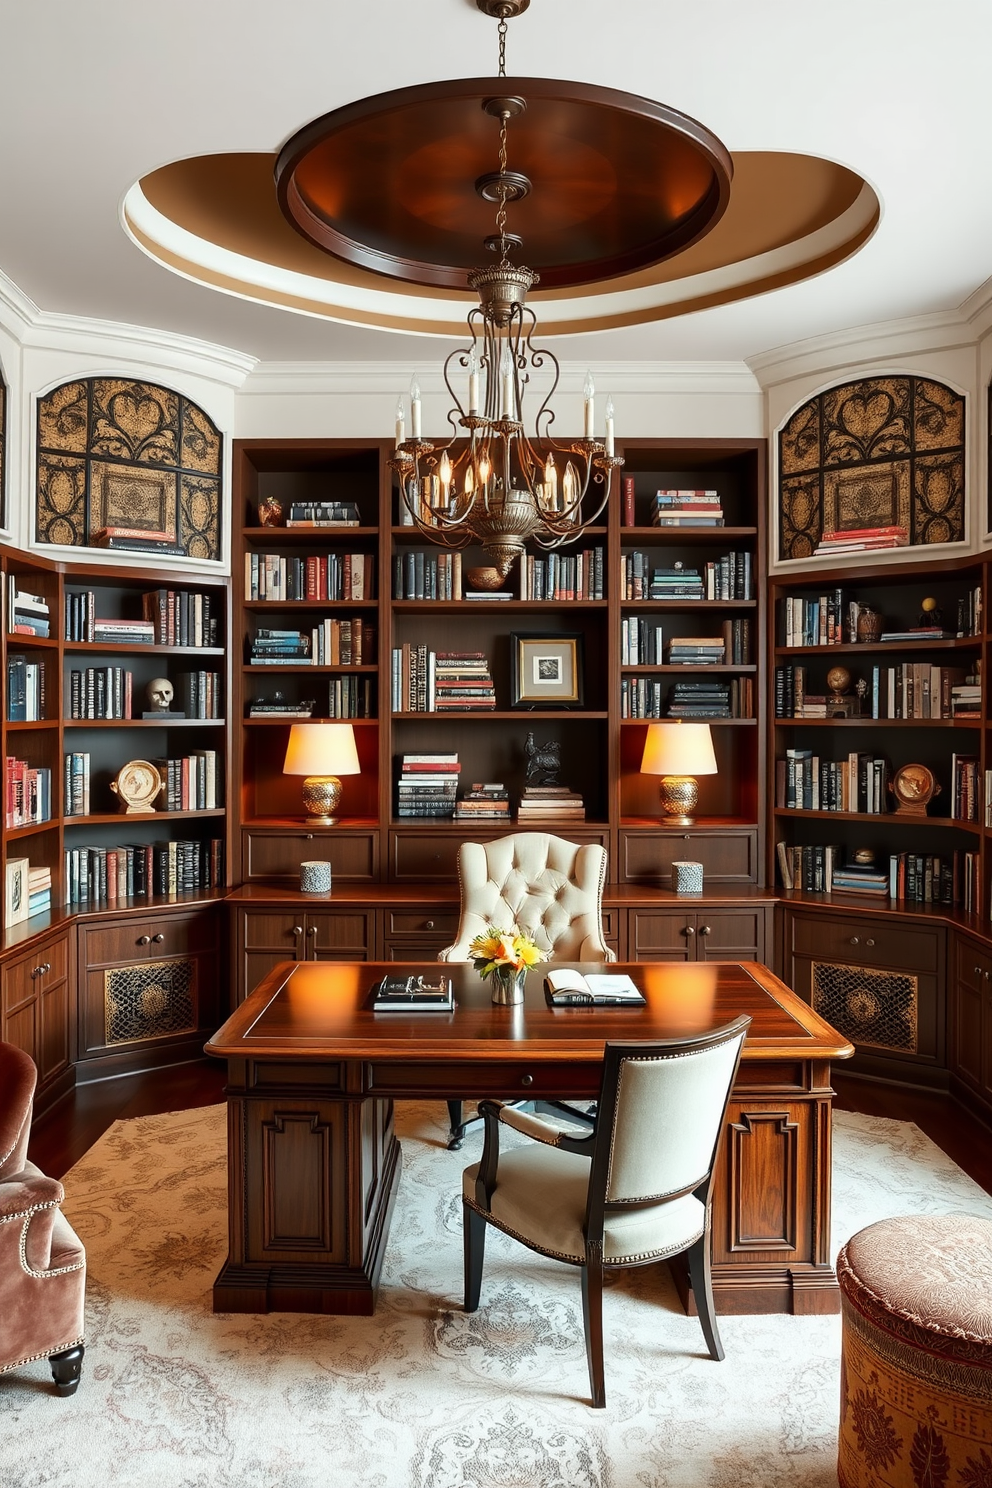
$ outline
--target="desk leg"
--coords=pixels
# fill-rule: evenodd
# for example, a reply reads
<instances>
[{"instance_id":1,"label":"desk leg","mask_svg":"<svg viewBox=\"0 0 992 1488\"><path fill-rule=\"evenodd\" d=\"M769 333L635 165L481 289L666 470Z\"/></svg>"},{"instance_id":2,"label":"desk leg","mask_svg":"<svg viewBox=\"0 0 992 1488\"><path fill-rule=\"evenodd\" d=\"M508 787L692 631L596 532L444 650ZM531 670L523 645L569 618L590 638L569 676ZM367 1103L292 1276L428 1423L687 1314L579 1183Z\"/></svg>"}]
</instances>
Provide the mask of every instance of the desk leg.
<instances>
[{"instance_id":1,"label":"desk leg","mask_svg":"<svg viewBox=\"0 0 992 1488\"><path fill-rule=\"evenodd\" d=\"M284 1096L269 1089L258 1095L236 1091L232 1082L229 1092L229 1255L213 1287L213 1307L215 1312L260 1312L279 1311L368 1315L372 1314L401 1167L401 1152L394 1134L392 1101L383 1099L313 1096L289 1089Z\"/></svg>"}]
</instances>

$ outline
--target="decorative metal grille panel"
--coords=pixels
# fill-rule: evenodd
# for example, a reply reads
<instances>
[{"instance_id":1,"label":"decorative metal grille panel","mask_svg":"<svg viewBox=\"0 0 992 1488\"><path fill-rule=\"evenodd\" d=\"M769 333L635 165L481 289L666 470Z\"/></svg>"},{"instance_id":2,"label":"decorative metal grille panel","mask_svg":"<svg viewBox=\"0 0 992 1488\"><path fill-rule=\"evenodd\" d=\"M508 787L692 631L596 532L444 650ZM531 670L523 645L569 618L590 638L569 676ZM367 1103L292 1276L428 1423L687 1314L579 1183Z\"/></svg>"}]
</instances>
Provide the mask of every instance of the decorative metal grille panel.
<instances>
[{"instance_id":1,"label":"decorative metal grille panel","mask_svg":"<svg viewBox=\"0 0 992 1488\"><path fill-rule=\"evenodd\" d=\"M188 399L157 384L118 378L91 378L61 385L38 401L36 537L41 542L87 547L99 528L118 526L151 533L166 533L189 557L219 560L222 435L206 414Z\"/></svg>"},{"instance_id":2,"label":"decorative metal grille panel","mask_svg":"<svg viewBox=\"0 0 992 1488\"><path fill-rule=\"evenodd\" d=\"M882 376L841 384L816 396L798 409L779 433L779 557L798 560L812 555L825 532L895 526L906 528L910 547L952 542L964 539L964 397L933 379L907 376Z\"/></svg>"},{"instance_id":3,"label":"decorative metal grille panel","mask_svg":"<svg viewBox=\"0 0 992 1488\"><path fill-rule=\"evenodd\" d=\"M911 1053L918 1052L918 979L915 975L850 965L814 962L812 968L812 1003L814 1010L838 1031L857 1045Z\"/></svg>"},{"instance_id":4,"label":"decorative metal grille panel","mask_svg":"<svg viewBox=\"0 0 992 1488\"><path fill-rule=\"evenodd\" d=\"M145 1040L172 1034L196 1031L196 962L192 960L174 960L165 962L148 962L105 971L105 1037L107 1045Z\"/></svg>"}]
</instances>

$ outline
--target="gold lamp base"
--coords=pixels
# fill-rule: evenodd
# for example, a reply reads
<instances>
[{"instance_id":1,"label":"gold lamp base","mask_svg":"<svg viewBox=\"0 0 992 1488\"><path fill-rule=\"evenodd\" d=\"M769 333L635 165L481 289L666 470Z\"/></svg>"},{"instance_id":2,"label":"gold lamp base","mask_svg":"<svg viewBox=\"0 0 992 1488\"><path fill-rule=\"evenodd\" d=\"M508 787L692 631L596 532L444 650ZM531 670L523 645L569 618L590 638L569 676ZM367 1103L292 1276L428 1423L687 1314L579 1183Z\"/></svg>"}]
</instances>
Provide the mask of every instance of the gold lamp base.
<instances>
[{"instance_id":1,"label":"gold lamp base","mask_svg":"<svg viewBox=\"0 0 992 1488\"><path fill-rule=\"evenodd\" d=\"M695 820L693 814L698 802L698 787L696 779L691 776L676 776L662 776L660 783L660 800L663 813L660 824L666 828L682 828L692 826Z\"/></svg>"},{"instance_id":2,"label":"gold lamp base","mask_svg":"<svg viewBox=\"0 0 992 1488\"><path fill-rule=\"evenodd\" d=\"M340 802L342 787L340 779L332 775L325 776L309 776L304 779L302 789L303 801L307 812L306 825L329 825L336 824L338 818L334 815Z\"/></svg>"}]
</instances>

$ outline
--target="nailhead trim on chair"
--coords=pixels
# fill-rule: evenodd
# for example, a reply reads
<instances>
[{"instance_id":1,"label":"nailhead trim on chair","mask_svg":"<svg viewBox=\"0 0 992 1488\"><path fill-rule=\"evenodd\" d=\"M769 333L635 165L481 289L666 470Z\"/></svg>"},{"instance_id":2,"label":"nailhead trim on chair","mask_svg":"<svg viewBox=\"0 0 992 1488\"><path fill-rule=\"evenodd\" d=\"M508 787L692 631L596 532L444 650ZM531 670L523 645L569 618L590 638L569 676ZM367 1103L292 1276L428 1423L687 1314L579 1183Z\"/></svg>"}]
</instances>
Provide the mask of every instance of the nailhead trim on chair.
<instances>
[{"instance_id":1,"label":"nailhead trim on chair","mask_svg":"<svg viewBox=\"0 0 992 1488\"><path fill-rule=\"evenodd\" d=\"M47 1359L54 1355L85 1343L85 1335L79 1335L78 1337L37 1353L12 1362L8 1364L0 1366L0 1373L8 1371L43 1358Z\"/></svg>"},{"instance_id":2,"label":"nailhead trim on chair","mask_svg":"<svg viewBox=\"0 0 992 1488\"><path fill-rule=\"evenodd\" d=\"M53 1268L43 1271L34 1271L28 1263L26 1254L27 1238L31 1220L34 1215L47 1209L58 1208L62 1200L57 1200L34 1206L27 1210L4 1216L0 1223L12 1222L20 1219L24 1220L19 1243L20 1261L25 1273L37 1279L45 1279L49 1277L69 1273L82 1269L85 1265L85 1260L66 1266Z\"/></svg>"},{"instance_id":3,"label":"nailhead trim on chair","mask_svg":"<svg viewBox=\"0 0 992 1488\"><path fill-rule=\"evenodd\" d=\"M587 1262L584 1254L580 1256L540 1247L532 1240L504 1224L488 1210L484 1209L471 1199L463 1198L463 1203L485 1218L504 1233L516 1239L535 1252L571 1264L583 1266ZM604 1258L603 1265L607 1268L624 1268L630 1265L665 1259L682 1252L701 1238L705 1232L703 1228L690 1239L673 1247L656 1251L637 1253L624 1253L623 1258L611 1259Z\"/></svg>"}]
</instances>

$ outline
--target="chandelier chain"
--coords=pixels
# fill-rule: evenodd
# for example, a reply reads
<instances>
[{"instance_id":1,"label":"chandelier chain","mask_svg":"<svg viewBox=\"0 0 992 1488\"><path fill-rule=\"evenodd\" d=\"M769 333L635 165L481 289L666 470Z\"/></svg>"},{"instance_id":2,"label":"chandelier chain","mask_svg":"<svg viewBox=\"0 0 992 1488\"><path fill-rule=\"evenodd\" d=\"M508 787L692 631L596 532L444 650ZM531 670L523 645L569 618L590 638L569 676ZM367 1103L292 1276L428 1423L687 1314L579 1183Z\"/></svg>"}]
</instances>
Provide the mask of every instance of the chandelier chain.
<instances>
[{"instance_id":1,"label":"chandelier chain","mask_svg":"<svg viewBox=\"0 0 992 1488\"><path fill-rule=\"evenodd\" d=\"M506 51L507 19L505 15L501 15L498 24L499 48L499 59L498 74L500 78L505 77L506 73Z\"/></svg>"}]
</instances>

